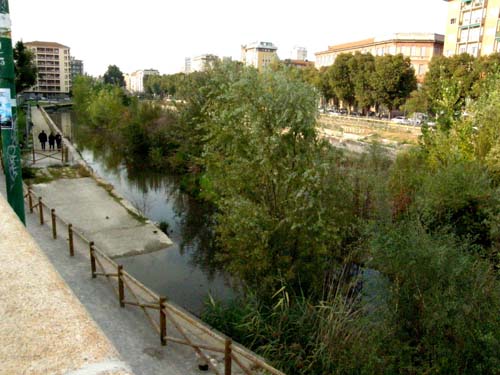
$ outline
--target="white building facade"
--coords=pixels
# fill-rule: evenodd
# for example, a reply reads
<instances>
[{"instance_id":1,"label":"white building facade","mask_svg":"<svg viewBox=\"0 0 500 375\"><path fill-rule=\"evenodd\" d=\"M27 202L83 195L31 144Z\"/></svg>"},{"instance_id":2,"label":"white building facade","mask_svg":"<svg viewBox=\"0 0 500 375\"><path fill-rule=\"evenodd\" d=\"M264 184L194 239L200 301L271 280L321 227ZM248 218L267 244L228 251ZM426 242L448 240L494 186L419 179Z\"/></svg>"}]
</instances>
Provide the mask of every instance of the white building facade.
<instances>
[{"instance_id":1,"label":"white building facade","mask_svg":"<svg viewBox=\"0 0 500 375\"><path fill-rule=\"evenodd\" d=\"M160 71L152 69L148 69L146 70L138 70L130 74L125 77L125 81L127 90L133 93L140 93L144 92L144 80L146 76L154 75L158 76Z\"/></svg>"}]
</instances>

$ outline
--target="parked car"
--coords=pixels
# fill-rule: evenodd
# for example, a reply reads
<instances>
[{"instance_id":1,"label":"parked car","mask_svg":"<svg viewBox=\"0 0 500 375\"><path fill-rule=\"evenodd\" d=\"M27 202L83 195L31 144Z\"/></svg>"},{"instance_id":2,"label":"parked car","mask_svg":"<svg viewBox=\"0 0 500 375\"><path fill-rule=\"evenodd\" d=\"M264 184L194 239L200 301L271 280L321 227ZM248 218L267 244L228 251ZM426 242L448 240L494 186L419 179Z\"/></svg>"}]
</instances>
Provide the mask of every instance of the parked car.
<instances>
[{"instance_id":1,"label":"parked car","mask_svg":"<svg viewBox=\"0 0 500 375\"><path fill-rule=\"evenodd\" d=\"M409 125L410 123L410 122L406 117L402 116L397 116L393 118L392 117L391 122L404 125Z\"/></svg>"},{"instance_id":2,"label":"parked car","mask_svg":"<svg viewBox=\"0 0 500 375\"><path fill-rule=\"evenodd\" d=\"M339 109L338 113L341 115L347 115L348 111L346 109L342 108L340 109Z\"/></svg>"}]
</instances>

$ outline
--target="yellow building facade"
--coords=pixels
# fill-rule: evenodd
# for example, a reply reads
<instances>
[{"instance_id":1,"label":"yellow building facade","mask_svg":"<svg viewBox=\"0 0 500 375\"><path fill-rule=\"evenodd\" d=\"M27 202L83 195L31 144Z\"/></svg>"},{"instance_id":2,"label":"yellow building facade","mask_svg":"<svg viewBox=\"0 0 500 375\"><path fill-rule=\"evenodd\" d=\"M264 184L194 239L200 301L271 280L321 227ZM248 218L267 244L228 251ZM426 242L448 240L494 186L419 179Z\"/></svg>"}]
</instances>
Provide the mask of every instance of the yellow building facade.
<instances>
[{"instance_id":1,"label":"yellow building facade","mask_svg":"<svg viewBox=\"0 0 500 375\"><path fill-rule=\"evenodd\" d=\"M70 48L59 43L35 41L23 43L33 53L35 65L38 67L38 78L35 86L27 91L31 91L43 94L49 97L60 94L68 94L71 88L71 69Z\"/></svg>"},{"instance_id":2,"label":"yellow building facade","mask_svg":"<svg viewBox=\"0 0 500 375\"><path fill-rule=\"evenodd\" d=\"M321 67L333 65L337 56L342 53L370 53L375 56L403 54L405 57L409 57L414 68L418 83L423 81L425 74L428 70L428 66L433 56L442 55L444 42L444 35L431 33L396 33L396 34L330 46L324 51L315 53L316 59L315 65L319 70Z\"/></svg>"},{"instance_id":3,"label":"yellow building facade","mask_svg":"<svg viewBox=\"0 0 500 375\"><path fill-rule=\"evenodd\" d=\"M253 66L260 71L271 64L271 62L278 58L277 55L277 47L273 43L269 42L255 42L250 44L241 46L241 60L245 65L249 66Z\"/></svg>"},{"instance_id":4,"label":"yellow building facade","mask_svg":"<svg viewBox=\"0 0 500 375\"><path fill-rule=\"evenodd\" d=\"M475 57L487 55L496 52L500 52L500 0L444 0L448 2L448 14L444 50L444 55L449 56L463 53L467 53Z\"/></svg>"}]
</instances>

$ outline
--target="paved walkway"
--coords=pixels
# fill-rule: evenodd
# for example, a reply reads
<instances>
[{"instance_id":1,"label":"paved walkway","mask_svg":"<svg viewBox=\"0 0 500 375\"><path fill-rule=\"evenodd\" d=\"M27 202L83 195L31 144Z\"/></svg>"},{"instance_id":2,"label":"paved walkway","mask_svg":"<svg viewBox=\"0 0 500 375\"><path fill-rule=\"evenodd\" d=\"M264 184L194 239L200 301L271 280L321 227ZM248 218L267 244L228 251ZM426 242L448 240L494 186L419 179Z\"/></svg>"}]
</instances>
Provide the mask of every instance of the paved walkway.
<instances>
[{"instance_id":1,"label":"paved walkway","mask_svg":"<svg viewBox=\"0 0 500 375\"><path fill-rule=\"evenodd\" d=\"M119 354L136 374L153 375L181 375L202 373L197 369L198 363L192 348L171 344L165 348L160 345L160 339L148 322L141 310L133 307L121 308L113 291L104 279L91 279L90 268L85 244L76 242L77 251L74 257L69 257L66 236L60 235L58 239L52 239L50 228L46 225L40 226L36 213L30 214L26 207L26 225L29 232L59 274L117 350ZM74 314L67 307L51 287L44 288L39 282L23 280L23 276L37 275L51 266L46 263L34 265L30 268L19 267L25 259L30 260L32 256L46 257L42 254L26 255L20 252L4 253L4 244L0 241L1 252L2 276L0 280L0 322L7 320L4 289L9 287L6 282L9 278L18 279L15 291L39 298L34 300L20 294L17 302L21 308L12 312L20 318L32 316L37 326L36 337L43 338L48 343L58 339L42 328L46 326L59 332L73 329L71 318ZM29 374L71 374L65 371L39 371L35 368L29 368L33 362L32 357L38 358L50 350L40 345L23 348L25 339L23 330L6 337L2 329L0 333L0 344L4 340L8 340L10 352L29 353L23 357L26 371L11 371L4 365L8 355L0 351L0 374L24 373ZM81 331L76 333L75 348L56 344L57 352L47 361L62 361L67 354L66 350L80 350L84 353L91 350L92 344ZM58 308L40 315L40 305L48 297ZM12 219L6 217L5 209L0 208L0 227L2 234L6 228L3 223ZM0 193L5 197L5 176L0 172ZM101 372L85 372L85 374L101 374ZM60 324L52 324L54 319ZM4 256L10 261L5 262ZM18 255L23 259L16 259Z\"/></svg>"},{"instance_id":2,"label":"paved walkway","mask_svg":"<svg viewBox=\"0 0 500 375\"><path fill-rule=\"evenodd\" d=\"M5 199L0 194L0 262L2 269L0 276L0 374L102 374L131 374L128 365L121 360L116 350L64 282L9 206Z\"/></svg>"},{"instance_id":3,"label":"paved walkway","mask_svg":"<svg viewBox=\"0 0 500 375\"><path fill-rule=\"evenodd\" d=\"M56 165L63 165L62 156L61 152L55 146L55 150L49 150L48 141L46 144L46 151L41 150L41 145L38 139L38 136L42 130L49 136L52 131L54 131L44 117L40 109L35 106L31 106L31 119L34 125L32 131L35 151L34 154L35 161L33 164L33 154L25 155L25 159L29 165L29 166L39 168Z\"/></svg>"}]
</instances>

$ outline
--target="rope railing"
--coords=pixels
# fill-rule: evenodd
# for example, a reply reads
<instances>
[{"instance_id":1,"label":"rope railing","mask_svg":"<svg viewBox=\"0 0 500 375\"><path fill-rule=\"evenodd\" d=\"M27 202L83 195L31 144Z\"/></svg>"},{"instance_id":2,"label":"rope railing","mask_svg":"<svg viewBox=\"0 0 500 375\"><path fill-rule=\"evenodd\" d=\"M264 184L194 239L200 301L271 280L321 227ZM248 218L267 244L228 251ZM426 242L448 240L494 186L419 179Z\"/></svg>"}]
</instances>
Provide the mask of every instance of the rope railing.
<instances>
[{"instance_id":1,"label":"rope railing","mask_svg":"<svg viewBox=\"0 0 500 375\"><path fill-rule=\"evenodd\" d=\"M68 222L56 214L56 209L49 207L41 197L36 196L29 185L23 198L27 199L30 212L38 211L40 225L45 225L44 210L50 210L51 220L52 238L57 239L57 224L58 220L66 226L68 231L68 244L69 254L72 258L75 252L74 235L78 237L87 244L92 278L105 277L117 298L121 307L132 306L141 309L154 330L159 334L161 346L166 346L168 342L191 347L206 366L210 367L215 374L222 374L216 364L212 363L210 356L207 352L223 354L223 375L231 375L235 369L233 363L246 375L262 374L262 370L274 375L285 375L284 373L272 367L256 355L240 346L224 335L216 332L198 319L174 304L168 301L166 297L158 295L124 270L122 265L118 264L108 256L81 232L73 228L73 224ZM166 330L170 323L181 337L176 337ZM157 317L152 314L151 310L156 311ZM34 200L39 203L33 204ZM202 343L196 341L206 341Z\"/></svg>"}]
</instances>

